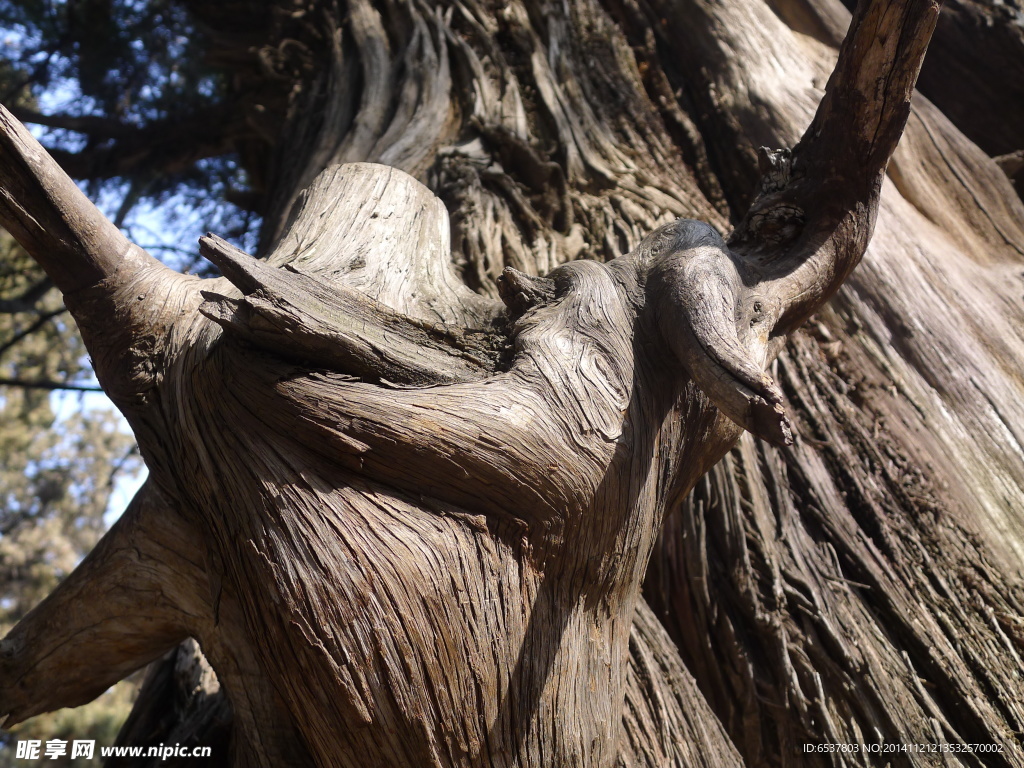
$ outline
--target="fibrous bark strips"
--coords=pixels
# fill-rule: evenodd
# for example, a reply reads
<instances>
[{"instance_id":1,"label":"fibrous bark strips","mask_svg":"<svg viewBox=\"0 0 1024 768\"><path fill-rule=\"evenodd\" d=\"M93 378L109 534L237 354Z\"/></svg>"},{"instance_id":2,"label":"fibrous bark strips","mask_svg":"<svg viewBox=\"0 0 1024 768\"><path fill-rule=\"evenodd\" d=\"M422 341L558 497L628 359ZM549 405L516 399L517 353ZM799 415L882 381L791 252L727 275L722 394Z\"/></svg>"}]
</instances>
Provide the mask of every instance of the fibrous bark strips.
<instances>
[{"instance_id":1,"label":"fibrous bark strips","mask_svg":"<svg viewBox=\"0 0 1024 768\"><path fill-rule=\"evenodd\" d=\"M837 288L861 256L874 223L883 170L907 114L910 90L936 9L907 3L862 8L812 129L791 155L764 153L760 194L726 246L705 227L683 224L640 238L674 215L725 223L700 190L723 207L738 192L673 96L671 68L657 69L659 45L679 46L679 65L702 71L700 118L744 146L795 144L832 62L825 46L792 33L764 7L747 3L615 5L581 2L551 9L513 2L494 14L472 2L436 13L424 4L403 5L393 16L356 1L344 17L328 6L330 67L300 95L322 122L296 120L268 234L269 267L210 239L204 246L228 277L203 283L162 270L112 233L11 124L4 149L18 163L4 211L62 287L88 338L101 380L132 420L154 477L148 490L80 571L7 638L0 708L17 716L82 700L188 634L199 638L232 702L238 765L410 765L488 762L495 765L726 764L797 761L801 741L987 740L1009 746L1023 718L1013 678L1021 612L994 544L969 538L956 493L941 493L901 461L899 444L914 428L840 429L887 407L905 425L927 419L938 382L928 392L904 365L905 401L851 400L827 368L862 355L861 370L895 371L881 324L850 331L851 318L892 314L891 279L850 292L782 354L777 384L761 376L789 332ZM975 206L936 209L933 174L898 160L898 190L920 210L951 214L927 233L930 247L959 264L971 243L988 249L972 275L988 282L1013 260L1020 227L995 212L999 194L946 180L939 186ZM712 404L741 424L786 443L783 401L796 420L797 443L783 452L746 442L697 489L658 540L661 519L740 433ZM881 229L900 244L876 271L917 269L923 258L899 223L919 215L889 189ZM453 269L442 204L406 176L367 165L329 169L306 194L296 219L284 215L326 164L357 160L392 163L429 180L454 209L454 249L467 263ZM962 407L951 420L1005 413L1008 383L979 373L971 381L999 405ZM952 141L925 107L910 123L946 158ZM930 334L920 355L958 340L909 305L905 312ZM1020 460L992 441L982 455L1005 454L1006 494L1020 493ZM153 595L140 621L125 619L124 583ZM647 586L673 639L638 597L650 552L657 564ZM989 524L1017 525L994 498L982 504ZM549 276L550 283L506 273L501 306L497 278L506 266ZM101 641L113 656L83 666L81 650ZM925 619L914 618L914 590L932 590ZM965 465L955 475L977 489L982 469ZM547 158L537 139L545 130L561 149ZM966 149L962 161L980 173L995 171ZM555 265L583 253L621 259ZM357 101L346 87L355 68L364 82ZM47 681L75 668L63 687Z\"/></svg>"}]
</instances>

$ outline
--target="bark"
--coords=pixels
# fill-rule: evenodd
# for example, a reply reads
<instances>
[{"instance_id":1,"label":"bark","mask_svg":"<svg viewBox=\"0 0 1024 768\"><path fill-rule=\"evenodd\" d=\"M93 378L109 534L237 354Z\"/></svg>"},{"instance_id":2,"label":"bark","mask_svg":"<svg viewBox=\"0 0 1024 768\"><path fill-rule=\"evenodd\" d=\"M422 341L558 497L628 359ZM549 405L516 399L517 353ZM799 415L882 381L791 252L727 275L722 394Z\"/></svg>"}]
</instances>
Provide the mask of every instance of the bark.
<instances>
[{"instance_id":1,"label":"bark","mask_svg":"<svg viewBox=\"0 0 1024 768\"><path fill-rule=\"evenodd\" d=\"M10 122L5 123L4 217L66 292L105 387L132 422L154 479L124 520L72 578L4 641L0 711L14 719L93 695L107 680L158 656L187 635L198 639L233 710L232 761L238 765L711 765L878 762L877 755L803 755L803 742L992 742L1003 749L963 760L1019 766L1022 508L1020 321L1021 206L1000 169L927 103L908 101L937 9L926 3L867 4L856 13L838 64L824 32L845 24L842 7L828 3L644 2L374 7L357 0L342 11L329 2L307 8L324 69L297 91L273 167L264 263L209 237L201 246L226 277L206 282L171 274L118 238ZM156 595L136 622L121 593L138 580ZM175 732L142 710L123 738ZM813 316L859 262L877 221L875 248L828 308ZM907 133L879 202L885 168L909 114ZM410 177L362 161L392 165L425 180L449 209ZM111 585L107 598L77 600L93 583ZM53 691L46 676L74 668L70 683ZM222 709L224 699L212 694L190 716ZM746 437L721 464L743 426L776 446ZM88 662L95 641L118 657ZM898 755L917 764L937 755Z\"/></svg>"},{"instance_id":2,"label":"bark","mask_svg":"<svg viewBox=\"0 0 1024 768\"><path fill-rule=\"evenodd\" d=\"M957 0L946 4L938 25L931 52L922 69L920 88L966 136L988 154L994 157L1024 150L1024 27L1019 6L972 0Z\"/></svg>"},{"instance_id":3,"label":"bark","mask_svg":"<svg viewBox=\"0 0 1024 768\"><path fill-rule=\"evenodd\" d=\"M917 99L903 141L894 156L872 247L836 300L789 343L777 367L799 440L783 452L745 440L729 460L715 468L666 527L645 591L681 648L685 660L748 762L796 762L796 746L808 741L909 743L915 740L1006 744L1004 755L964 759L985 764L1019 764L1021 637L1020 556L1021 552L1019 394L1011 360L1020 360L1019 274L1022 249L1021 208L995 166L925 100ZM716 127L756 141L790 142L799 129L791 90L757 93L765 109L736 115L709 103ZM821 48L766 17L722 45L729 56L748 63L759 46L790 46L816 54L808 79L825 77L828 65ZM843 15L840 8L818 2L780 4L779 14L806 34ZM718 76L710 93L734 93L740 81ZM853 755L844 762L869 765L882 758ZM746 71L745 81L766 82L770 74ZM929 755L900 756L911 763L929 764Z\"/></svg>"}]
</instances>

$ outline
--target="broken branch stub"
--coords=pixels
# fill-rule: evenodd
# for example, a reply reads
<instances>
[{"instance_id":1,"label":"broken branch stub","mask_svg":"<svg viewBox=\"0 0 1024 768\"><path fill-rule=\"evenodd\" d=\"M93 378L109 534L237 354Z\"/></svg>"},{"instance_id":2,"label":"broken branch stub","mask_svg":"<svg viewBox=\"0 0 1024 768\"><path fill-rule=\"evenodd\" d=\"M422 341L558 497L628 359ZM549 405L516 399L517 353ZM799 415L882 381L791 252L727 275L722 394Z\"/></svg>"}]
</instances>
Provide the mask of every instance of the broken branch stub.
<instances>
[{"instance_id":1,"label":"broken branch stub","mask_svg":"<svg viewBox=\"0 0 1024 768\"><path fill-rule=\"evenodd\" d=\"M370 381L423 386L478 380L496 369L502 345L494 331L472 330L424 321L398 312L360 292L339 284L327 284L288 265L283 269L272 268L213 235L200 239L200 253L213 262L244 295L240 300L204 291L205 303L198 308L202 314L255 345L302 364L341 372Z\"/></svg>"}]
</instances>

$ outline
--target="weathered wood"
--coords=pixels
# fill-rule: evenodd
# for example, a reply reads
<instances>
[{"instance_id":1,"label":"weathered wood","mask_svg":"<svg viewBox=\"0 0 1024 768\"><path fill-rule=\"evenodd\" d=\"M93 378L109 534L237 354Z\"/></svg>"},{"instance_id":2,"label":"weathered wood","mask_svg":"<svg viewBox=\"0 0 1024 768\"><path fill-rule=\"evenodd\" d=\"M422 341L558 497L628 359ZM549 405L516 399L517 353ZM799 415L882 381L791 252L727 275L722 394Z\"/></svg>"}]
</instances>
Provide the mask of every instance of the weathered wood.
<instances>
[{"instance_id":1,"label":"weathered wood","mask_svg":"<svg viewBox=\"0 0 1024 768\"><path fill-rule=\"evenodd\" d=\"M780 452L746 443L711 474L677 516L670 517L645 591L747 762L801 762L797 746L805 741L912 741L924 732L944 739L1002 743L1003 756L987 758L992 764L1021 764L1014 737L1024 700L1010 681L1021 674L1019 626L1022 486L1020 379L1011 370L1022 351L1019 279L1024 211L993 163L926 100L915 99L906 133L890 164L872 247L835 300L780 356L779 379L797 436L795 447ZM710 103L709 131L726 132L737 144L790 144L812 112L803 94L817 92L834 63L834 54L768 15L745 13L736 5L738 21L707 37L702 25L671 25L663 31L681 50L718 40L730 65L704 69L716 79L710 93L737 93L749 83L760 83L757 111ZM839 39L850 18L838 2L788 3L787 21L804 12L838 20ZM781 82L777 63L799 54L804 73ZM875 756L846 756L848 764L876 765ZM744 181L725 188L735 196L751 186ZM927 755L907 758L911 764L929 764Z\"/></svg>"},{"instance_id":2,"label":"weathered wood","mask_svg":"<svg viewBox=\"0 0 1024 768\"><path fill-rule=\"evenodd\" d=\"M343 285L325 283L288 265L282 270L267 266L214 235L200 239L200 253L215 263L244 296L239 300L204 291L200 312L237 336L296 363L333 370L378 383L426 386L478 380L496 371L507 344L495 329L470 330L421 321L406 315Z\"/></svg>"},{"instance_id":3,"label":"weathered wood","mask_svg":"<svg viewBox=\"0 0 1024 768\"><path fill-rule=\"evenodd\" d=\"M63 292L70 293L91 285L113 274L121 260L136 248L104 217L23 126L6 108L0 106L0 162L3 168L3 184L0 188L0 220L37 261L58 277L55 283Z\"/></svg>"},{"instance_id":4,"label":"weathered wood","mask_svg":"<svg viewBox=\"0 0 1024 768\"><path fill-rule=\"evenodd\" d=\"M439 15L415 4L392 18L359 1L344 21L360 59L332 46L329 77L306 95L327 121L318 131L298 120L270 219L271 269L215 248L230 280L176 282L139 306L160 308L155 322L128 324L146 339L128 375L100 321L92 335L105 385L120 393L161 491L202 542L208 599L197 635L233 704L238 765L595 765L791 763L802 740L855 740L880 723L887 738L919 739L925 726L947 739L1002 739L1019 726L1011 665L996 663L1017 648L1015 582L981 567L982 607L969 609L977 564L1002 555L991 533L960 561L941 551L957 538L979 535L955 500L900 474L899 449L939 456L930 428L951 441L970 424L985 460L945 468L981 499L986 517L1012 531L1018 523L996 496L1019 494L1019 453L982 433L1011 426L1013 384L966 368L1014 356L1021 340L1010 326L1018 314L992 315L1001 349L968 351L943 325L941 309L899 297L900 278L962 310L1015 268L1013 218L994 209L1002 194L941 178L940 189L958 202L940 226L923 223L936 204L912 151L885 195L879 232L899 245L858 284L858 304L784 350L775 382L763 373L790 329L830 294L857 263L873 226L882 170L902 125L931 5L873 4L862 12L814 129L796 154L765 153L757 202L728 245L694 221L657 229L674 217L703 218L725 231L725 217L700 195L715 166L728 200L746 200L757 176L753 147L793 145L810 119L835 56L789 30L757 2L615 4L615 18L595 1L554 7L514 1L497 14L472 1ZM445 386L393 390L375 382L433 383L466 329L499 331L504 317L513 354ZM874 365L873 391L890 386L884 370L909 373L903 401L846 402L826 356L832 338L855 349L859 365ZM882 344L903 313L926 331L929 356L956 342L955 378L938 397L911 358L913 343ZM797 439L780 454L746 443L681 509L659 541L660 520L741 433L721 414L778 442ZM671 68L657 69L657 36L708 85L698 118L683 114ZM839 428L861 406L915 428L882 452L872 450L873 430ZM417 344L397 342L381 365L353 335L353 316L385 324ZM454 267L441 203L407 176L369 165L322 168L333 159L394 161L428 181L453 207ZM693 673L696 688L637 592L651 551L658 566L646 587ZM704 148L691 121L722 121L731 160ZM911 246L920 239L963 271L928 272ZM936 694L918 681L943 664L951 693ZM338 84L357 66L369 85L356 99ZM933 508L957 520L941 537L927 532ZM845 144L846 132L885 139L867 153ZM929 590L931 619L915 622L913 594ZM918 110L916 136L935 135L935 117ZM995 420L978 397L961 406L973 385L993 397ZM686 171L683 155L708 158L703 171ZM993 464L1009 487L985 488ZM980 639L963 652L954 637L967 631ZM964 168L992 171L965 149ZM607 263L559 263L583 255L606 257ZM301 315L290 329L257 325ZM940 131L938 153L961 146ZM423 346L415 332L443 325ZM978 294L958 305L952 289ZM893 527L911 509L923 518ZM870 319L867 332L841 329ZM889 642L893 625L908 643ZM543 136L562 148L549 156Z\"/></svg>"},{"instance_id":5,"label":"weathered wood","mask_svg":"<svg viewBox=\"0 0 1024 768\"><path fill-rule=\"evenodd\" d=\"M230 752L232 714L230 705L215 674L194 640L190 639L173 649L159 664L150 665L140 691L140 706L134 708L118 733L118 741L144 748L144 757L132 760L135 765L168 768L182 768L202 762L214 765ZM210 749L210 759L200 761L191 755L194 748ZM167 756L167 747L183 747L188 757ZM147 754L149 746L158 748L151 757ZM106 762L111 765L121 761L115 758Z\"/></svg>"},{"instance_id":6,"label":"weathered wood","mask_svg":"<svg viewBox=\"0 0 1024 768\"><path fill-rule=\"evenodd\" d=\"M139 493L126 512L76 570L75 578L64 581L52 594L9 633L0 644L0 674L5 714L19 720L58 708L86 703L138 668L165 653L171 647L197 631L208 602L201 547L192 530L148 493ZM84 664L83 653L90 661Z\"/></svg>"}]
</instances>

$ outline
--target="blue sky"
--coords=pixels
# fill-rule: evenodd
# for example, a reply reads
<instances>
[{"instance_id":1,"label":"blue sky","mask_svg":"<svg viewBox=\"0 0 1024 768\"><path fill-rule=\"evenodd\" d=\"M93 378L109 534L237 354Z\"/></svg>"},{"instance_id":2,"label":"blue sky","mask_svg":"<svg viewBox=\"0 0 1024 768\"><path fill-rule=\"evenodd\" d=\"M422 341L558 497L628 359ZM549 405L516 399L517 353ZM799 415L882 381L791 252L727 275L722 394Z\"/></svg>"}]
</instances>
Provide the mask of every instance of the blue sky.
<instances>
[{"instance_id":1,"label":"blue sky","mask_svg":"<svg viewBox=\"0 0 1024 768\"><path fill-rule=\"evenodd\" d=\"M194 201L176 193L165 197L161 205L154 205L143 200L132 207L122 223L122 229L129 238L172 267L183 271L196 262L199 237L210 229L217 230L223 226L218 219L220 213L233 208L211 197L197 210ZM88 114L97 111L96 105L83 95L75 78L54 80L45 91L35 93L38 108L42 113ZM57 417L56 429L60 429L60 423L76 412L100 409L117 411L104 393L56 392L51 395L51 404ZM148 474L144 469L134 475L123 472L116 474L115 488L104 519L109 524L118 518ZM106 215L113 220L128 192L128 184L111 179L96 190L80 185ZM72 150L82 149L86 143L84 137L73 132L32 125L29 130L43 143ZM0 44L6 57L19 59L19 53L37 47L39 41L31 38L29 29L0 29ZM253 231L242 234L241 247L254 248L257 222L253 222ZM132 432L122 416L119 428L127 434ZM94 379L75 383L96 384Z\"/></svg>"}]
</instances>

